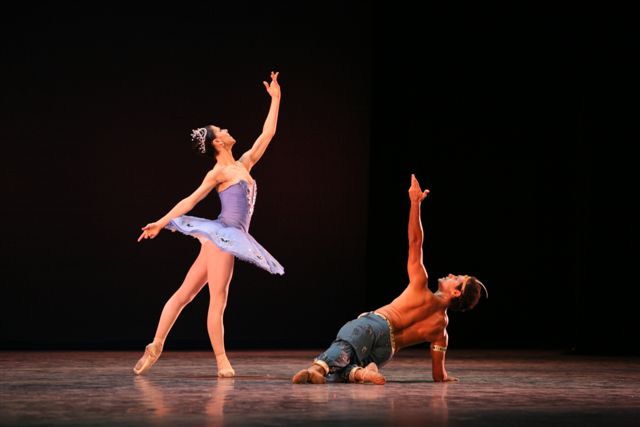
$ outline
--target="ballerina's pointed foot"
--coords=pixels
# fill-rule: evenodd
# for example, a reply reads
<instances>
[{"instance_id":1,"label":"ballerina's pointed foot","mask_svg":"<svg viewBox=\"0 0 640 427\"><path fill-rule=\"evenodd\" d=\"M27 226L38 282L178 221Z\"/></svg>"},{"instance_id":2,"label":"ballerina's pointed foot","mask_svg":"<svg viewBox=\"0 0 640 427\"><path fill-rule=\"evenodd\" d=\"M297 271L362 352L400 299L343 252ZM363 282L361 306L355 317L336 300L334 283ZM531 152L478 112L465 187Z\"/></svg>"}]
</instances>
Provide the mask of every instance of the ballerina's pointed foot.
<instances>
[{"instance_id":1,"label":"ballerina's pointed foot","mask_svg":"<svg viewBox=\"0 0 640 427\"><path fill-rule=\"evenodd\" d=\"M235 377L235 370L232 368L226 368L218 371L217 375L221 378L231 378Z\"/></svg>"},{"instance_id":2,"label":"ballerina's pointed foot","mask_svg":"<svg viewBox=\"0 0 640 427\"><path fill-rule=\"evenodd\" d=\"M133 369L133 370L136 375L140 375L149 370L156 362L160 356L162 352L162 343L157 342L153 342L146 346L145 351L143 355L138 361Z\"/></svg>"},{"instance_id":3,"label":"ballerina's pointed foot","mask_svg":"<svg viewBox=\"0 0 640 427\"><path fill-rule=\"evenodd\" d=\"M216 363L218 367L218 371L217 376L221 378L230 378L235 377L235 371L232 367L231 364L225 354L216 356Z\"/></svg>"}]
</instances>

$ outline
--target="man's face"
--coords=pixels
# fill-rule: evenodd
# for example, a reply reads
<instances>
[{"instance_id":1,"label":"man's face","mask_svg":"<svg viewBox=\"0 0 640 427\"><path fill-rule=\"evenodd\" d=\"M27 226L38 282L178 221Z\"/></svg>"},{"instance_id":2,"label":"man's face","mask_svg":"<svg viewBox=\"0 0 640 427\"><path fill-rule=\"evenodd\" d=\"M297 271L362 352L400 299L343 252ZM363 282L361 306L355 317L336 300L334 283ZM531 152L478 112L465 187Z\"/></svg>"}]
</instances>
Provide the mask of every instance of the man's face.
<instances>
[{"instance_id":1,"label":"man's face","mask_svg":"<svg viewBox=\"0 0 640 427\"><path fill-rule=\"evenodd\" d=\"M467 276L461 275L456 275L450 274L446 277L438 279L438 288L441 292L446 293L450 293L456 291L456 290L460 292L463 288Z\"/></svg>"}]
</instances>

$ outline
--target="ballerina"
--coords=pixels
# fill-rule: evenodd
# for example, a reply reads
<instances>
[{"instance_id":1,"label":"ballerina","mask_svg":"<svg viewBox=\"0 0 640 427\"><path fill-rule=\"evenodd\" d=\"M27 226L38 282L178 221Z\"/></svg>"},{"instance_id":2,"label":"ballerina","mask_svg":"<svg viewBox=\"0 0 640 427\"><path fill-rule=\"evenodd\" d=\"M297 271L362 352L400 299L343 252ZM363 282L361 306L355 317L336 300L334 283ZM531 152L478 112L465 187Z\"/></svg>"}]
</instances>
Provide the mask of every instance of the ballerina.
<instances>
[{"instance_id":1,"label":"ballerina","mask_svg":"<svg viewBox=\"0 0 640 427\"><path fill-rule=\"evenodd\" d=\"M275 134L281 95L277 72L271 72L271 83L264 81L264 85L271 98L270 108L261 133L250 149L237 160L233 157L232 149L236 141L226 129L211 125L193 130L191 134L193 146L198 152L215 158L214 166L206 175L201 185L189 196L179 202L162 218L143 227L138 241L155 238L163 228L193 236L201 242L201 249L180 287L167 301L162 311L153 342L147 345L144 353L133 369L135 374L140 375L150 369L160 356L167 336L181 311L208 282L210 294L210 302L207 320L207 327L216 360L219 377L232 377L236 374L225 352L223 315L226 306L229 286L233 273L235 257L254 264L274 274L285 274L281 264L248 233L257 193L257 184L250 174L252 168L262 156ZM185 215L210 193L215 188L221 201L221 211L217 219L213 220Z\"/></svg>"}]
</instances>

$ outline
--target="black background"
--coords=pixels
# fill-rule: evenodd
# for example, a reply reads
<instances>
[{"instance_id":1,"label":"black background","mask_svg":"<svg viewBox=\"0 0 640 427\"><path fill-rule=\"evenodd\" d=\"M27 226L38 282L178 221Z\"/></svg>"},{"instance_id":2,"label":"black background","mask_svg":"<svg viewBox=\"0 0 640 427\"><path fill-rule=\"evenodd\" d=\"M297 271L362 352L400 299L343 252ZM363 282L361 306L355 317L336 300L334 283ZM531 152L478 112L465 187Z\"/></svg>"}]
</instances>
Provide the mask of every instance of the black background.
<instances>
[{"instance_id":1,"label":"black background","mask_svg":"<svg viewBox=\"0 0 640 427\"><path fill-rule=\"evenodd\" d=\"M557 348L575 352L634 353L639 347L629 336L634 317L630 292L637 284L621 255L634 252L625 221L634 218L629 202L610 189L627 189L629 165L621 124L630 116L602 66L616 68L616 59L603 36L610 23L594 15L538 13L532 10L415 10L400 4L378 9L366 2L279 3L262 5L208 3L152 8L29 6L3 18L2 171L2 303L0 337L3 348L139 348L152 338L163 303L177 288L198 251L197 240L163 231L155 241L136 242L140 226L158 218L197 187L212 163L190 150L189 130L212 123L229 129L238 141L234 154L239 156L259 134L270 103L262 85L271 70L279 70L283 95L277 134L253 175L260 187L251 232L285 267L285 276L273 276L248 264L237 261L224 321L228 348L322 347L330 342L341 325L363 311L386 304L406 287L408 189L412 172L431 192L423 207L425 261L434 291L436 278L449 273L475 275L488 286L490 297L469 313L451 314L451 344L458 347ZM206 289L182 313L167 341L167 348L207 348ZM194 215L214 218L220 203L213 195L196 207Z\"/></svg>"}]
</instances>

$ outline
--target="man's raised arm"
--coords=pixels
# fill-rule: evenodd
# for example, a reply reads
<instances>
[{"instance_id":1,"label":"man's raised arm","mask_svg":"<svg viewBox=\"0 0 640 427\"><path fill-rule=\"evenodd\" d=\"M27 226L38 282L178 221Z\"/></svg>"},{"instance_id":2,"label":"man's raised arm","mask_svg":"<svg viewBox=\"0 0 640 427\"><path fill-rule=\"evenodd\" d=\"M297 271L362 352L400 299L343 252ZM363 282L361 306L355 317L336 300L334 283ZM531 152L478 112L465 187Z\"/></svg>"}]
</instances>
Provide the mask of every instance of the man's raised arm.
<instances>
[{"instance_id":1,"label":"man's raised arm","mask_svg":"<svg viewBox=\"0 0 640 427\"><path fill-rule=\"evenodd\" d=\"M421 289L426 286L428 275L423 263L423 253L422 248L424 236L421 220L421 212L420 207L422 202L426 197L429 192L429 189L421 190L419 183L414 174L411 174L411 185L408 191L411 205L410 209L408 227L408 235L409 251L407 265L408 274L411 287L417 287Z\"/></svg>"}]
</instances>

